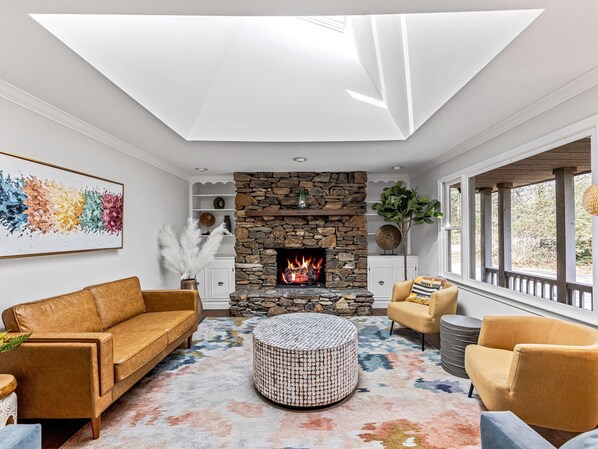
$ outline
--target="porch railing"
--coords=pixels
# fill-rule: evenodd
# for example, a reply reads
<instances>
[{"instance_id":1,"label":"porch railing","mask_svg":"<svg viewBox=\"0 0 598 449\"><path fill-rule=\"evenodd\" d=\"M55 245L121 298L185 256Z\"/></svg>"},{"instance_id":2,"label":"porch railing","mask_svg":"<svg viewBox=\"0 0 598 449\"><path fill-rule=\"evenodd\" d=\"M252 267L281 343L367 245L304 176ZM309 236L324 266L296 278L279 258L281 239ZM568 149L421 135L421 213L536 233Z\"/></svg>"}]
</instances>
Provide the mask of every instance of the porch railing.
<instances>
[{"instance_id":1,"label":"porch railing","mask_svg":"<svg viewBox=\"0 0 598 449\"><path fill-rule=\"evenodd\" d=\"M505 271L505 275L507 284L506 287L512 290L552 301L558 302L559 300L557 293L557 282L555 278L522 272L510 271ZM575 307L592 310L592 301L593 289L591 285L574 282L567 282L567 297L560 301ZM483 281L493 285L498 285L498 278L499 270L496 268L486 267Z\"/></svg>"}]
</instances>

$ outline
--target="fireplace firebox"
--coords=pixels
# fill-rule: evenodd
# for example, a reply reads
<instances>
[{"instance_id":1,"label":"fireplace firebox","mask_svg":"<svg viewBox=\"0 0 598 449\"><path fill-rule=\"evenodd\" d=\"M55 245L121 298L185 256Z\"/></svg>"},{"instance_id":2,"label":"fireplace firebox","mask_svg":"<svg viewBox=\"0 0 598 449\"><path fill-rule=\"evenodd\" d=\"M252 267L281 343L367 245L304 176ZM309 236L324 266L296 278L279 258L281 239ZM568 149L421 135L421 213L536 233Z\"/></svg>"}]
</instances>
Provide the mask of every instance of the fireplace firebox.
<instances>
[{"instance_id":1,"label":"fireplace firebox","mask_svg":"<svg viewBox=\"0 0 598 449\"><path fill-rule=\"evenodd\" d=\"M279 248L277 251L277 281L278 287L324 287L326 278L325 271L326 257L325 250L320 248L311 248L291 249Z\"/></svg>"}]
</instances>

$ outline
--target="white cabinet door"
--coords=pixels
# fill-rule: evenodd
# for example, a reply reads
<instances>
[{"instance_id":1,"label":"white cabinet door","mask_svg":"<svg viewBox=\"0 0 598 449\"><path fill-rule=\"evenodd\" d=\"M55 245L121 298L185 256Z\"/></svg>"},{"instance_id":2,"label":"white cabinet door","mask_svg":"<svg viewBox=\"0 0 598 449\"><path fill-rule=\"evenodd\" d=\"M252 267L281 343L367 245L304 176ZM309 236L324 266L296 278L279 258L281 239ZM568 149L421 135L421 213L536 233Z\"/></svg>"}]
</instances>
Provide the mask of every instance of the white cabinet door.
<instances>
[{"instance_id":1,"label":"white cabinet door","mask_svg":"<svg viewBox=\"0 0 598 449\"><path fill-rule=\"evenodd\" d=\"M405 280L403 256L368 256L368 290L373 293L375 300L383 302L377 306L380 306L391 299L393 284ZM418 260L416 256L409 256L407 262L407 279L414 279L417 275L417 262Z\"/></svg>"},{"instance_id":2,"label":"white cabinet door","mask_svg":"<svg viewBox=\"0 0 598 449\"><path fill-rule=\"evenodd\" d=\"M368 258L368 290L372 292L375 298L386 299L390 299L392 288L392 267L391 260L380 258Z\"/></svg>"},{"instance_id":3,"label":"white cabinet door","mask_svg":"<svg viewBox=\"0 0 598 449\"><path fill-rule=\"evenodd\" d=\"M230 292L230 286L231 270L227 267L210 267L211 300L224 300L229 298Z\"/></svg>"}]
</instances>

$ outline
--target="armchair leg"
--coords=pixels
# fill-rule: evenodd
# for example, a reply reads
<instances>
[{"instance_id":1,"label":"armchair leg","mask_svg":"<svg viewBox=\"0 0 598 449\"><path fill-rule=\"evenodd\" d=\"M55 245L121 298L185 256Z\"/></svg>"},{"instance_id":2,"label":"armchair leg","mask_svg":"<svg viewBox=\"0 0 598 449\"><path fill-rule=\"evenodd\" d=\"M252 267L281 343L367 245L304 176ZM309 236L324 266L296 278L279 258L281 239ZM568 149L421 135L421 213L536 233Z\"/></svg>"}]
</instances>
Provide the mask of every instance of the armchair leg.
<instances>
[{"instance_id":1,"label":"armchair leg","mask_svg":"<svg viewBox=\"0 0 598 449\"><path fill-rule=\"evenodd\" d=\"M470 383L470 387L468 395L469 398L472 398L473 393L474 389L473 383Z\"/></svg>"},{"instance_id":2,"label":"armchair leg","mask_svg":"<svg viewBox=\"0 0 598 449\"><path fill-rule=\"evenodd\" d=\"M100 437L101 419L101 415L95 418L91 418L91 423L92 435L93 439L97 439Z\"/></svg>"},{"instance_id":3,"label":"armchair leg","mask_svg":"<svg viewBox=\"0 0 598 449\"><path fill-rule=\"evenodd\" d=\"M421 350L424 351L425 343L425 333L421 333Z\"/></svg>"},{"instance_id":4,"label":"armchair leg","mask_svg":"<svg viewBox=\"0 0 598 449\"><path fill-rule=\"evenodd\" d=\"M394 326L394 324L396 322L392 321L391 321L391 325L389 335L392 335Z\"/></svg>"},{"instance_id":5,"label":"armchair leg","mask_svg":"<svg viewBox=\"0 0 598 449\"><path fill-rule=\"evenodd\" d=\"M192 346L192 335L188 337L187 342L187 348L191 348Z\"/></svg>"}]
</instances>

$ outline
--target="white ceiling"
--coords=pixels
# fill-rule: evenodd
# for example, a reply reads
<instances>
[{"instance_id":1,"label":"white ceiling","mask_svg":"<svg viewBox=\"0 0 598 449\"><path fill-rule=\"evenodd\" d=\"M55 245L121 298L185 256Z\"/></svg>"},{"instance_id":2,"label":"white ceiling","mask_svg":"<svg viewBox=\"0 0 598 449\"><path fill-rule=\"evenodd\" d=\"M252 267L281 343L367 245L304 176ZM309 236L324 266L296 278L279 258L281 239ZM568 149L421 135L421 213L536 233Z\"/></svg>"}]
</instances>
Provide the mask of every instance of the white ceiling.
<instances>
[{"instance_id":1,"label":"white ceiling","mask_svg":"<svg viewBox=\"0 0 598 449\"><path fill-rule=\"evenodd\" d=\"M161 160L167 167L193 175L195 167L208 167L208 174L221 174L239 170L366 170L372 173L388 173L393 165L403 165L407 173L432 164L448 152L598 66L598 29L595 25L598 3L594 0L567 2L560 0L456 0L405 0L401 2L382 0L320 0L316 2L294 2L290 0L221 0L150 2L143 0L123 0L119 2L62 0L47 2L31 0L0 0L0 79L110 134L127 146ZM406 140L326 142L292 142L186 141L153 114L132 97L138 92L127 95L111 81L37 23L29 14L151 15L192 16L293 16L419 14L407 16L415 21L420 13L545 9L541 15L484 67L450 99L438 100L442 96L434 89L446 90L445 82L455 86L450 70L428 70L425 77L412 78L412 94L418 96L418 105L413 104L413 128L420 128ZM393 83L385 83L386 100L381 96L383 64L377 64L371 52L362 51L375 45L375 33L356 46L362 71L367 73L370 84L364 82L355 93L383 101L402 134L407 134L399 117L409 116L403 103L391 104ZM412 70L420 70L418 58L426 46L439 44L423 25L417 40L421 48L413 55L413 47L409 47ZM348 95L344 100L361 109L384 109ZM445 30L443 41L459 37L446 29L446 21L441 27L428 24L435 32ZM469 39L468 43L483 49L490 44L485 40ZM294 156L306 156L309 162L301 164L291 161ZM428 118L433 101L441 101L439 109ZM194 84L185 91L201 96L200 89ZM181 88L179 83L168 98L176 100ZM244 77L242 72L229 75L233 83ZM385 50L383 41L378 41L380 52L393 51L393 44ZM455 55L446 53L445 63L456 62ZM258 115L265 113L257 106L249 111ZM208 72L197 70L198 76L210 77ZM181 54L168 54L169 60L176 60ZM160 42L169 39L169 34L163 33ZM194 104L201 111L207 104ZM369 35L360 29L361 36Z\"/></svg>"},{"instance_id":2,"label":"white ceiling","mask_svg":"<svg viewBox=\"0 0 598 449\"><path fill-rule=\"evenodd\" d=\"M33 18L183 138L189 141L209 141L308 142L405 140L457 92L534 20L542 10L500 11L344 16L343 32L295 17L280 17L33 14Z\"/></svg>"}]
</instances>

